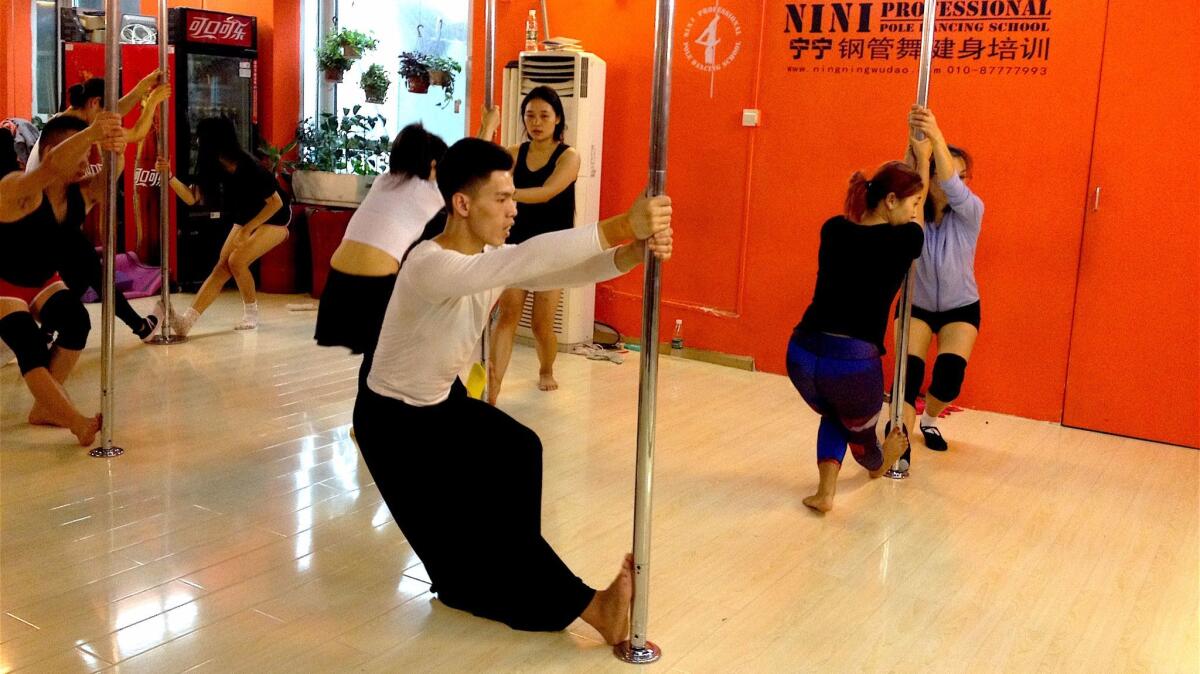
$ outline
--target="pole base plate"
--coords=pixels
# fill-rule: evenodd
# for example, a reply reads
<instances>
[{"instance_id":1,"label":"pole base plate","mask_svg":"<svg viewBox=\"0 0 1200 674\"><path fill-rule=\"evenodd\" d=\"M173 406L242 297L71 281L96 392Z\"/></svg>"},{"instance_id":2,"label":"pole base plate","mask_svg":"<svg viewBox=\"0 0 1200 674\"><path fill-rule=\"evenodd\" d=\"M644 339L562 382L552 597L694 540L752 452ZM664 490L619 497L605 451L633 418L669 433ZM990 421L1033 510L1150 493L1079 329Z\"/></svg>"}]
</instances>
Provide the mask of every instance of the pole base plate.
<instances>
[{"instance_id":1,"label":"pole base plate","mask_svg":"<svg viewBox=\"0 0 1200 674\"><path fill-rule=\"evenodd\" d=\"M111 458L122 455L125 451L121 448L116 446L106 449L102 447L95 448L89 451L89 456L96 458Z\"/></svg>"},{"instance_id":2,"label":"pole base plate","mask_svg":"<svg viewBox=\"0 0 1200 674\"><path fill-rule=\"evenodd\" d=\"M627 663L634 664L649 664L658 661L661 656L661 651L659 647L652 642L646 641L644 648L635 648L630 641L625 641L617 644L613 647L614 655L619 659Z\"/></svg>"},{"instance_id":3,"label":"pole base plate","mask_svg":"<svg viewBox=\"0 0 1200 674\"><path fill-rule=\"evenodd\" d=\"M172 334L166 336L159 334L157 334L146 342L147 344L158 345L168 345L182 343L188 341L186 336Z\"/></svg>"}]
</instances>

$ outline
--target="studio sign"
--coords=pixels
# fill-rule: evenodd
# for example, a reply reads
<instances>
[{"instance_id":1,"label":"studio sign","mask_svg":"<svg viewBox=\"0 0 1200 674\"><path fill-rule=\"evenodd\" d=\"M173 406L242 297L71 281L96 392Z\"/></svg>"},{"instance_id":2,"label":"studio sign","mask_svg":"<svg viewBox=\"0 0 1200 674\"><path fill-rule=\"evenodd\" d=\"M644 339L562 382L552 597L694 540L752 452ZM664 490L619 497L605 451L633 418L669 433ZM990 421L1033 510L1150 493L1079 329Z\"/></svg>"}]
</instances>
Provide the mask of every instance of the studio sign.
<instances>
[{"instance_id":1,"label":"studio sign","mask_svg":"<svg viewBox=\"0 0 1200 674\"><path fill-rule=\"evenodd\" d=\"M694 68L710 74L710 98L715 95L715 74L731 65L742 50L742 28L736 16L729 9L720 6L718 0L714 4L702 8L689 18L684 28L682 41L684 54L688 61Z\"/></svg>"}]
</instances>

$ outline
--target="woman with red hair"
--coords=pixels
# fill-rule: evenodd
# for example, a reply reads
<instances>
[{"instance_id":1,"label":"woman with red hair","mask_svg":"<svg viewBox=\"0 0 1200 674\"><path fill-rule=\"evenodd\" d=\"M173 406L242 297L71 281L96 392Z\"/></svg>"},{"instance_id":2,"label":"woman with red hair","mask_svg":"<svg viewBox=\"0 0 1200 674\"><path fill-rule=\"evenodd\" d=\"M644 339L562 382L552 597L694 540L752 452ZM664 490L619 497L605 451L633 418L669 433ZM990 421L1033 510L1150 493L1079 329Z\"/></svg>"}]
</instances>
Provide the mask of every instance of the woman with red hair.
<instances>
[{"instance_id":1,"label":"woman with red hair","mask_svg":"<svg viewBox=\"0 0 1200 674\"><path fill-rule=\"evenodd\" d=\"M794 330L787 349L788 375L807 404L821 416L817 442L819 485L817 493L804 499L804 505L820 512L831 511L842 461L848 444L855 459L876 479L906 451L908 440L901 430L889 435L881 448L875 430L883 405L882 353L889 309L913 260L920 256L924 238L921 215L928 190L928 159L932 150L929 140L910 140L920 171L900 162L884 163L869 180L859 171L851 177L844 214L831 218L822 226L817 280L812 302Z\"/></svg>"}]
</instances>

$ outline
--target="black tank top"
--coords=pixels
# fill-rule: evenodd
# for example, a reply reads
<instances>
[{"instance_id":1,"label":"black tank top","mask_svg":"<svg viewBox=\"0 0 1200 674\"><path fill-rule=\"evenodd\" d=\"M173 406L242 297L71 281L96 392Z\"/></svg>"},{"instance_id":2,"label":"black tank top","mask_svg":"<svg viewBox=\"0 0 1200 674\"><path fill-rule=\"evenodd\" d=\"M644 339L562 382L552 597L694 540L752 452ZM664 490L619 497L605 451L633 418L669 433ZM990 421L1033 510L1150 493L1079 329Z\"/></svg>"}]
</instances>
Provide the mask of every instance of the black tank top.
<instances>
[{"instance_id":1,"label":"black tank top","mask_svg":"<svg viewBox=\"0 0 1200 674\"><path fill-rule=\"evenodd\" d=\"M80 186L72 183L67 188L67 213L61 222L57 220L49 196L44 193L41 203L34 211L20 220L12 223L0 223L0 278L16 286L34 288L44 285L58 270L58 248L64 231L79 230L86 216L86 207Z\"/></svg>"},{"instance_id":2,"label":"black tank top","mask_svg":"<svg viewBox=\"0 0 1200 674\"><path fill-rule=\"evenodd\" d=\"M549 232L569 229L574 226L575 204L575 180L567 188L545 203L519 203L517 215L507 243L520 243L534 236ZM560 143L544 166L535 172L528 169L527 160L530 142L521 144L513 174L514 186L519 189L524 188L536 188L544 186L555 170L558 160L569 147L566 143Z\"/></svg>"}]
</instances>

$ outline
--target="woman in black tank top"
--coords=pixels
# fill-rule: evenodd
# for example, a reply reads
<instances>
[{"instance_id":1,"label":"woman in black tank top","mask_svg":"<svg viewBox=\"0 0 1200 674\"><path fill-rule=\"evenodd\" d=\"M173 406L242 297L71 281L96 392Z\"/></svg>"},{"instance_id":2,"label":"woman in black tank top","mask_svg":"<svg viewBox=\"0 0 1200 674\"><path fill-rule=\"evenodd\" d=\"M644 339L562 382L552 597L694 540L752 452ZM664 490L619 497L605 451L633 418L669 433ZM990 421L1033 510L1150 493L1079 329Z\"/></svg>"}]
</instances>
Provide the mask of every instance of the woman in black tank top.
<instances>
[{"instance_id":1,"label":"woman in black tank top","mask_svg":"<svg viewBox=\"0 0 1200 674\"><path fill-rule=\"evenodd\" d=\"M549 87L541 86L532 90L523 100L521 110L528 142L507 148L516 160L513 175L518 212L507 243L518 244L537 235L573 227L575 216L575 185L580 165L579 154L564 142L565 113L557 93ZM527 290L509 289L502 294L496 326L493 334L489 361L489 403L495 404L511 357L514 337L527 297ZM556 390L558 386L553 375L553 366L558 347L553 325L562 290L534 292L532 322L540 368L538 388L544 391Z\"/></svg>"},{"instance_id":2,"label":"woman in black tank top","mask_svg":"<svg viewBox=\"0 0 1200 674\"><path fill-rule=\"evenodd\" d=\"M49 159L51 151L68 153L79 162L78 172L68 179L65 175L51 179L42 192L31 199L24 214L11 221L0 223L0 338L16 354L20 371L35 400L27 420L32 424L68 427L83 447L91 444L100 427L100 416L84 417L65 394L64 385L87 342L91 319L76 295L68 290L59 276L62 246L67 237L77 235L87 212L103 198L108 176L103 172L91 177L86 177L87 157L91 144L65 141L86 130L87 138L96 137L85 122L73 117L57 117L48 122L39 141L40 152ZM54 343L47 347L47 335L55 335Z\"/></svg>"}]
</instances>

